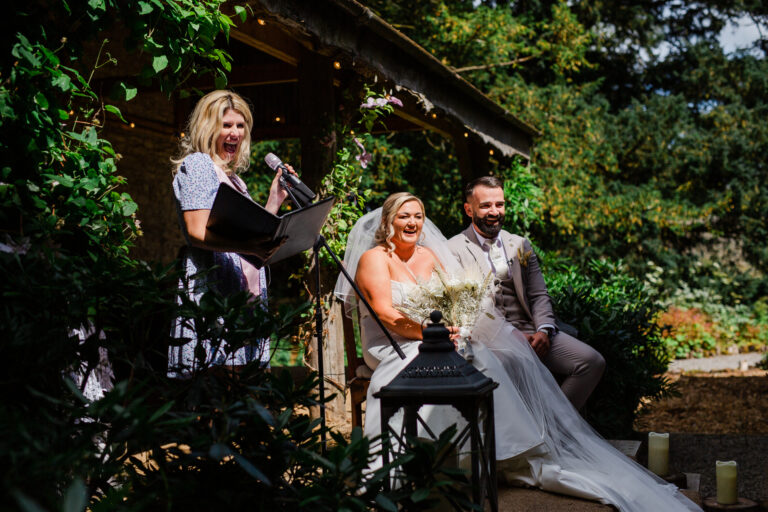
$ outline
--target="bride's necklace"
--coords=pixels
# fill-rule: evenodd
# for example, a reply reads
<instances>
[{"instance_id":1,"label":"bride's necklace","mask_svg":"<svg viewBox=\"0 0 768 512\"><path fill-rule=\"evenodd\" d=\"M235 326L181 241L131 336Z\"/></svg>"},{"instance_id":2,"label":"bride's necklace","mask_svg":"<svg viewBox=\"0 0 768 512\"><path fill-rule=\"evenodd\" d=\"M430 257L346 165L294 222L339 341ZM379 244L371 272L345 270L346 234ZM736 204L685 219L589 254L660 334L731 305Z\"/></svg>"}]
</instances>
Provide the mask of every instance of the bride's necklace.
<instances>
[{"instance_id":1,"label":"bride's necklace","mask_svg":"<svg viewBox=\"0 0 768 512\"><path fill-rule=\"evenodd\" d=\"M417 247L414 247L413 252L405 259L402 258L396 251L394 252L395 256L397 256L398 260L402 262L407 268L409 266L408 265L417 253Z\"/></svg>"}]
</instances>

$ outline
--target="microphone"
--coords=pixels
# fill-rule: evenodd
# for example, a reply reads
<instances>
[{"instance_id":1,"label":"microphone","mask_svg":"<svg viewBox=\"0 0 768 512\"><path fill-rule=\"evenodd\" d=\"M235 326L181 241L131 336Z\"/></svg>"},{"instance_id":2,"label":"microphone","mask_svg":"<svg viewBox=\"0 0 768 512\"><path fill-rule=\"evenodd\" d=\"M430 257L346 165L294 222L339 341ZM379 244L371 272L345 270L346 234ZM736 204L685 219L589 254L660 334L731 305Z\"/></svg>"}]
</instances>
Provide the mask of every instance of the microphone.
<instances>
[{"instance_id":1,"label":"microphone","mask_svg":"<svg viewBox=\"0 0 768 512\"><path fill-rule=\"evenodd\" d=\"M315 199L316 195L295 175L289 172L288 170L278 157L272 153L268 153L265 157L265 162L273 171L277 172L278 168L283 170L282 177L293 187L294 191L300 200L305 203L308 203ZM304 205L297 204L298 208Z\"/></svg>"}]
</instances>

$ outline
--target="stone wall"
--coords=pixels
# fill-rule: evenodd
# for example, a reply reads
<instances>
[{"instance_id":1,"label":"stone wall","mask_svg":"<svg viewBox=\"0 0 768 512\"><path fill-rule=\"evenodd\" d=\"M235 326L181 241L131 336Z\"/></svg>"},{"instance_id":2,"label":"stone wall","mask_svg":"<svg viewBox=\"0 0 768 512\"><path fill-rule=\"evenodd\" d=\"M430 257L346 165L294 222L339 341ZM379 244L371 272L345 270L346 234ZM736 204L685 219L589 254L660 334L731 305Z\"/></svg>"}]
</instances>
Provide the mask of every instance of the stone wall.
<instances>
[{"instance_id":1,"label":"stone wall","mask_svg":"<svg viewBox=\"0 0 768 512\"><path fill-rule=\"evenodd\" d=\"M130 102L116 104L131 125L125 125L112 116L108 119L103 136L113 144L115 151L123 156L118 162L118 172L128 180L122 191L129 193L139 206L137 214L144 235L137 239L131 254L136 258L167 263L173 259L184 242L178 223L172 190L172 175L170 157L176 155L178 147L174 101L159 91L140 91L138 96Z\"/></svg>"}]
</instances>

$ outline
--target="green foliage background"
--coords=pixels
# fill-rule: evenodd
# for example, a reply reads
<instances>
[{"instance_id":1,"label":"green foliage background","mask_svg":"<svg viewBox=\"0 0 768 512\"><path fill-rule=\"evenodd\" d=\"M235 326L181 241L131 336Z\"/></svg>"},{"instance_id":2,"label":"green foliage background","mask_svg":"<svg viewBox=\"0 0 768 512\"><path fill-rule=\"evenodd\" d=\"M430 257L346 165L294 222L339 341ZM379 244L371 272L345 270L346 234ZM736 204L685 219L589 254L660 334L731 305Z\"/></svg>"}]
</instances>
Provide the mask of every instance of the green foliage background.
<instances>
[{"instance_id":1,"label":"green foliage background","mask_svg":"<svg viewBox=\"0 0 768 512\"><path fill-rule=\"evenodd\" d=\"M708 296L722 306L709 320L721 324L738 311L759 332L738 332L722 338L713 351L737 346L744 335L758 343L768 330L759 309L768 293L765 211L768 175L763 157L768 146L764 118L768 96L768 69L765 57L767 12L759 3L706 1L693 4L662 1L576 3L554 0L464 2L458 1L399 2L371 0L365 4L510 111L542 131L534 146L530 176L536 194L524 219L508 219L508 230L530 234L538 247L585 267L592 259L622 260L628 273L650 284L660 306L694 307L693 295ZM457 164L448 151L429 151L450 144L418 136L406 133L396 137L398 147L412 156L397 184L427 198L430 213L447 233L455 233L464 221L458 207L460 192ZM763 31L752 47L726 53L718 39L723 28L736 21L742 24L759 23ZM520 186L521 172L492 161L496 173L508 178L508 187Z\"/></svg>"}]
</instances>

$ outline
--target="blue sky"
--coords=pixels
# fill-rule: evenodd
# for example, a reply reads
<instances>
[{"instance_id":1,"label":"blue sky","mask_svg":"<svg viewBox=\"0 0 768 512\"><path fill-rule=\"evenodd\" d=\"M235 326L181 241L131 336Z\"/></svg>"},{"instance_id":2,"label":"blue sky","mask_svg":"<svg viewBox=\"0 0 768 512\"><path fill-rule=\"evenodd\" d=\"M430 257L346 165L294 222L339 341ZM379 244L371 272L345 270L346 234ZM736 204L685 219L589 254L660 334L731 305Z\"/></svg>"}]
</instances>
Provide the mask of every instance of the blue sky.
<instances>
[{"instance_id":1,"label":"blue sky","mask_svg":"<svg viewBox=\"0 0 768 512\"><path fill-rule=\"evenodd\" d=\"M735 22L725 27L720 33L719 40L725 51L729 53L735 50L749 47L756 40L760 37L760 31L754 21L746 15ZM763 34L768 34L768 27L762 26Z\"/></svg>"}]
</instances>

